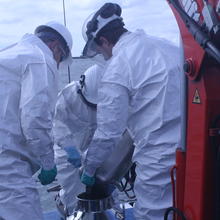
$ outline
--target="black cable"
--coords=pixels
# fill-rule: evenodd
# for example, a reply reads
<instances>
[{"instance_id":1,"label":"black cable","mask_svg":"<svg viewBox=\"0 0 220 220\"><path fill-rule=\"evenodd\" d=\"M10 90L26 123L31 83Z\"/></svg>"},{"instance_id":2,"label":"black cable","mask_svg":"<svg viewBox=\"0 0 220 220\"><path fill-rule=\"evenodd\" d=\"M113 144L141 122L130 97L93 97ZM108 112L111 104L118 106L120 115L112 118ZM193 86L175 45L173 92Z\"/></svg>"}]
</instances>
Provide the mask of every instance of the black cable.
<instances>
[{"instance_id":1,"label":"black cable","mask_svg":"<svg viewBox=\"0 0 220 220\"><path fill-rule=\"evenodd\" d=\"M123 181L120 181L120 184L122 188L120 191L125 193L128 198L131 199L135 199L136 198L135 194L134 196L130 196L128 192L132 191L133 195L134 194L133 185L131 185L130 181L130 177L128 176L125 178L124 176L125 182L125 184L123 184ZM130 186L128 189L127 187L129 182Z\"/></svg>"},{"instance_id":2,"label":"black cable","mask_svg":"<svg viewBox=\"0 0 220 220\"><path fill-rule=\"evenodd\" d=\"M168 220L169 213L172 211L175 213L180 217L181 217L182 220L186 220L186 218L183 213L183 212L178 209L174 207L169 207L171 208L167 208L164 215L164 220Z\"/></svg>"}]
</instances>

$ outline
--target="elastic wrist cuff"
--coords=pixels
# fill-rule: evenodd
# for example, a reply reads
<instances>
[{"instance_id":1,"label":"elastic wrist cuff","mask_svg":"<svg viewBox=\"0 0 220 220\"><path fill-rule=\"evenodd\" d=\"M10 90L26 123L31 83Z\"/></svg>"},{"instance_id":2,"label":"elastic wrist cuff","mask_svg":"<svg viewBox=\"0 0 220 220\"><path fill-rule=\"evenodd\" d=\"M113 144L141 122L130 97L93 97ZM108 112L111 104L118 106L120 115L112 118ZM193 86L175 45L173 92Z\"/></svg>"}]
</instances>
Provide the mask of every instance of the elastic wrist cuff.
<instances>
[{"instance_id":1,"label":"elastic wrist cuff","mask_svg":"<svg viewBox=\"0 0 220 220\"><path fill-rule=\"evenodd\" d=\"M44 170L49 170L53 169L55 165L54 158L54 153L52 152L49 153L41 156L40 155L41 165Z\"/></svg>"}]
</instances>

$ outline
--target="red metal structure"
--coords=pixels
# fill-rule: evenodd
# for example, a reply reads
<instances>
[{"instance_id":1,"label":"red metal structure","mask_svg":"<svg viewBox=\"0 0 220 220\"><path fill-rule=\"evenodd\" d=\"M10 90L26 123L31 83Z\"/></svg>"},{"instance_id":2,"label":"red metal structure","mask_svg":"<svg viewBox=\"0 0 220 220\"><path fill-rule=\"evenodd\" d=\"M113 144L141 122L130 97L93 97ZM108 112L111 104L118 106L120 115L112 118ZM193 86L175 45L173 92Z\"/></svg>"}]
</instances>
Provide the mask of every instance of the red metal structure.
<instances>
[{"instance_id":1,"label":"red metal structure","mask_svg":"<svg viewBox=\"0 0 220 220\"><path fill-rule=\"evenodd\" d=\"M174 13L179 26L183 42L185 59L184 69L187 77L186 94L186 133L185 137L186 142L186 146L181 146L181 150L177 150L176 165L176 185L175 202L174 206L177 210L182 212L183 215L177 214L175 218L179 220L185 219L190 220L220 220L220 155L219 151L220 143L219 139L220 131L220 41L220 23L219 14L220 1L216 0L167 0Z\"/></svg>"}]
</instances>

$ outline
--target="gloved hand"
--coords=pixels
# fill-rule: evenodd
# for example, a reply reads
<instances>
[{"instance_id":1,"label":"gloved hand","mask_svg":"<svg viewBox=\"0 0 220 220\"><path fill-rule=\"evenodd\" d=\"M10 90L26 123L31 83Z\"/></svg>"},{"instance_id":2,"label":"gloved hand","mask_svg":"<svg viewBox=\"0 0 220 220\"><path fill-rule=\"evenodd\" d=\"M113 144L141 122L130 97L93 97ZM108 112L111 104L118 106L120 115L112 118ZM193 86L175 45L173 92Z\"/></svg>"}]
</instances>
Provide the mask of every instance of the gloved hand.
<instances>
[{"instance_id":1,"label":"gloved hand","mask_svg":"<svg viewBox=\"0 0 220 220\"><path fill-rule=\"evenodd\" d=\"M54 181L57 174L57 169L55 165L54 168L50 170L44 170L42 167L40 174L38 175L38 179L39 179L42 185L47 185L53 182Z\"/></svg>"},{"instance_id":2,"label":"gloved hand","mask_svg":"<svg viewBox=\"0 0 220 220\"><path fill-rule=\"evenodd\" d=\"M77 147L71 146L66 146L68 147L64 147L64 149L66 152L68 157L67 161L72 164L75 168L77 168L81 166L81 157L79 153L76 148Z\"/></svg>"},{"instance_id":3,"label":"gloved hand","mask_svg":"<svg viewBox=\"0 0 220 220\"><path fill-rule=\"evenodd\" d=\"M92 177L87 175L83 170L83 172L81 178L80 177L81 182L87 186L93 186L95 183L95 178L93 175Z\"/></svg>"}]
</instances>

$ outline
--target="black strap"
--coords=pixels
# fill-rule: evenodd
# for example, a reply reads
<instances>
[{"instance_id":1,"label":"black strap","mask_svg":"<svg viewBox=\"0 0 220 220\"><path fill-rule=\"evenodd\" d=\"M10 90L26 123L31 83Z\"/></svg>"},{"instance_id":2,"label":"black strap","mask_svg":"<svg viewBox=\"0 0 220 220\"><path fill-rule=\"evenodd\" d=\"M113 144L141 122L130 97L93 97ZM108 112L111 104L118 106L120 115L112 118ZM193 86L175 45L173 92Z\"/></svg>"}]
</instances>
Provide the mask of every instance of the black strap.
<instances>
[{"instance_id":1,"label":"black strap","mask_svg":"<svg viewBox=\"0 0 220 220\"><path fill-rule=\"evenodd\" d=\"M94 104L88 101L83 94L81 89L78 89L77 93L81 96L82 100L84 103L85 104L92 108L97 109L97 104Z\"/></svg>"},{"instance_id":2,"label":"black strap","mask_svg":"<svg viewBox=\"0 0 220 220\"><path fill-rule=\"evenodd\" d=\"M83 88L85 85L85 75L84 74L80 76L80 80L79 81L81 89L83 89Z\"/></svg>"},{"instance_id":3,"label":"black strap","mask_svg":"<svg viewBox=\"0 0 220 220\"><path fill-rule=\"evenodd\" d=\"M85 75L81 75L80 78L79 84L80 82L80 87L77 91L77 92L81 97L81 98L84 103L85 104L92 108L97 109L97 104L92 103L88 101L85 97L82 92L82 90L85 85Z\"/></svg>"}]
</instances>

